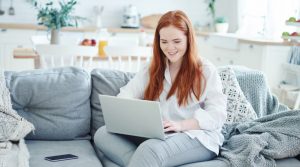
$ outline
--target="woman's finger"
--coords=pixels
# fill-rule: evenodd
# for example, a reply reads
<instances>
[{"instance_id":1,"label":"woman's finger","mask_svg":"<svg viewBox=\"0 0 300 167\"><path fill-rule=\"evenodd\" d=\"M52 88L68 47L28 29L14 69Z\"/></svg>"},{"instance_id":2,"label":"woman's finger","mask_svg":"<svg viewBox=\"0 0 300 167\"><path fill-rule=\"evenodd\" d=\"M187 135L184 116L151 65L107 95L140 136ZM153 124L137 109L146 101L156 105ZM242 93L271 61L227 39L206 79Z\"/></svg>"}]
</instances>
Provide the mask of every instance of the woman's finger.
<instances>
[{"instance_id":1,"label":"woman's finger","mask_svg":"<svg viewBox=\"0 0 300 167\"><path fill-rule=\"evenodd\" d=\"M167 127L169 128L165 128L164 131L164 132L175 131L175 128L173 127Z\"/></svg>"}]
</instances>

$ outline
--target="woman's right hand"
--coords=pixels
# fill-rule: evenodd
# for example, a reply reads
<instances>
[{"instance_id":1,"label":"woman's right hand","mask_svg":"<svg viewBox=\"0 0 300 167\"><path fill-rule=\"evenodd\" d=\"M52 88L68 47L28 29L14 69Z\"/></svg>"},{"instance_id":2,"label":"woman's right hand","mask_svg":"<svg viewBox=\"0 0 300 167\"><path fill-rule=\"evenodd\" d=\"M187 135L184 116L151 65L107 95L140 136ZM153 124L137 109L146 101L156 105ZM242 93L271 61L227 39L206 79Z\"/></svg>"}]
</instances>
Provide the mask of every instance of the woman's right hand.
<instances>
[{"instance_id":1,"label":"woman's right hand","mask_svg":"<svg viewBox=\"0 0 300 167\"><path fill-rule=\"evenodd\" d=\"M182 131L182 125L180 121L177 122L175 121L164 120L163 123L164 128L164 132L178 132Z\"/></svg>"}]
</instances>

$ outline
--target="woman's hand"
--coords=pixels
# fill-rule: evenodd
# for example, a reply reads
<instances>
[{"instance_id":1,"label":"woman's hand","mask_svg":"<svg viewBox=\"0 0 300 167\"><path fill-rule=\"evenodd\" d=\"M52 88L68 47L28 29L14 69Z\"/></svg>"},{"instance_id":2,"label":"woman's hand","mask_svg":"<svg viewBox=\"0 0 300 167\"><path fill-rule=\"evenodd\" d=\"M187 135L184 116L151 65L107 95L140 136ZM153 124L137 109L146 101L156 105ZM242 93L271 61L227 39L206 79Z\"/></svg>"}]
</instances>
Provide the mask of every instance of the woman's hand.
<instances>
[{"instance_id":1,"label":"woman's hand","mask_svg":"<svg viewBox=\"0 0 300 167\"><path fill-rule=\"evenodd\" d=\"M164 131L167 132L179 132L183 130L182 127L182 126L181 122L178 122L165 120L163 121Z\"/></svg>"},{"instance_id":2,"label":"woman's hand","mask_svg":"<svg viewBox=\"0 0 300 167\"><path fill-rule=\"evenodd\" d=\"M195 119L188 119L180 121L175 121L163 120L164 131L167 132L179 132L189 130L198 130L200 129L198 121Z\"/></svg>"}]
</instances>

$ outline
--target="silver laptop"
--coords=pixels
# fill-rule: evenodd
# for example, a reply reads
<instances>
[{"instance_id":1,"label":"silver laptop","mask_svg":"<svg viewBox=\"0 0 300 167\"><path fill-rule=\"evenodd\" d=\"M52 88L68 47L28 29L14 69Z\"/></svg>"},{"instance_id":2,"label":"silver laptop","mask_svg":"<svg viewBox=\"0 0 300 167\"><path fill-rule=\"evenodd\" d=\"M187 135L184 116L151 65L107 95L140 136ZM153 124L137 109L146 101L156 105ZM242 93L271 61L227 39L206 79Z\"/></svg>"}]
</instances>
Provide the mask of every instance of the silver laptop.
<instances>
[{"instance_id":1,"label":"silver laptop","mask_svg":"<svg viewBox=\"0 0 300 167\"><path fill-rule=\"evenodd\" d=\"M156 138L164 140L167 139L163 129L162 119L160 107L159 102L135 99L122 98L113 96L99 95L101 105L105 123L106 125L107 131L115 133L130 135L143 137L148 138Z\"/></svg>"}]
</instances>

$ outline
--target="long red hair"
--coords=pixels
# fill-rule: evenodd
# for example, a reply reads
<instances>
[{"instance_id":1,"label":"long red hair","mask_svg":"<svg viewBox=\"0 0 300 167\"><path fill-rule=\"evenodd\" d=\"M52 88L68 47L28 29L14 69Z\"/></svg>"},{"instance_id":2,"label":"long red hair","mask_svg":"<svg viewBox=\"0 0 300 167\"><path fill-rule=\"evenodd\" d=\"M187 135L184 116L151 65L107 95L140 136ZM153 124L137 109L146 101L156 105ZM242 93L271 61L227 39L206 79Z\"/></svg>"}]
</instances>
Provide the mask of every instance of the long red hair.
<instances>
[{"instance_id":1,"label":"long red hair","mask_svg":"<svg viewBox=\"0 0 300 167\"><path fill-rule=\"evenodd\" d=\"M159 33L162 28L170 26L173 26L184 32L187 37L187 49L182 61L181 67L173 83L169 92L168 91L167 99L171 97L175 92L177 97L179 106L183 105L187 105L189 99L193 93L195 97L199 100L204 88L206 83L203 75L202 68L202 63L198 56L195 34L191 22L184 12L180 11L176 10L177 11L170 11L163 15L160 19L157 26L155 31L155 35L153 45L153 56L150 67L149 72L150 76L149 81L144 93L144 100L154 100L158 99L163 90L164 73L166 68L167 59L163 52L160 48L160 35Z\"/></svg>"}]
</instances>

